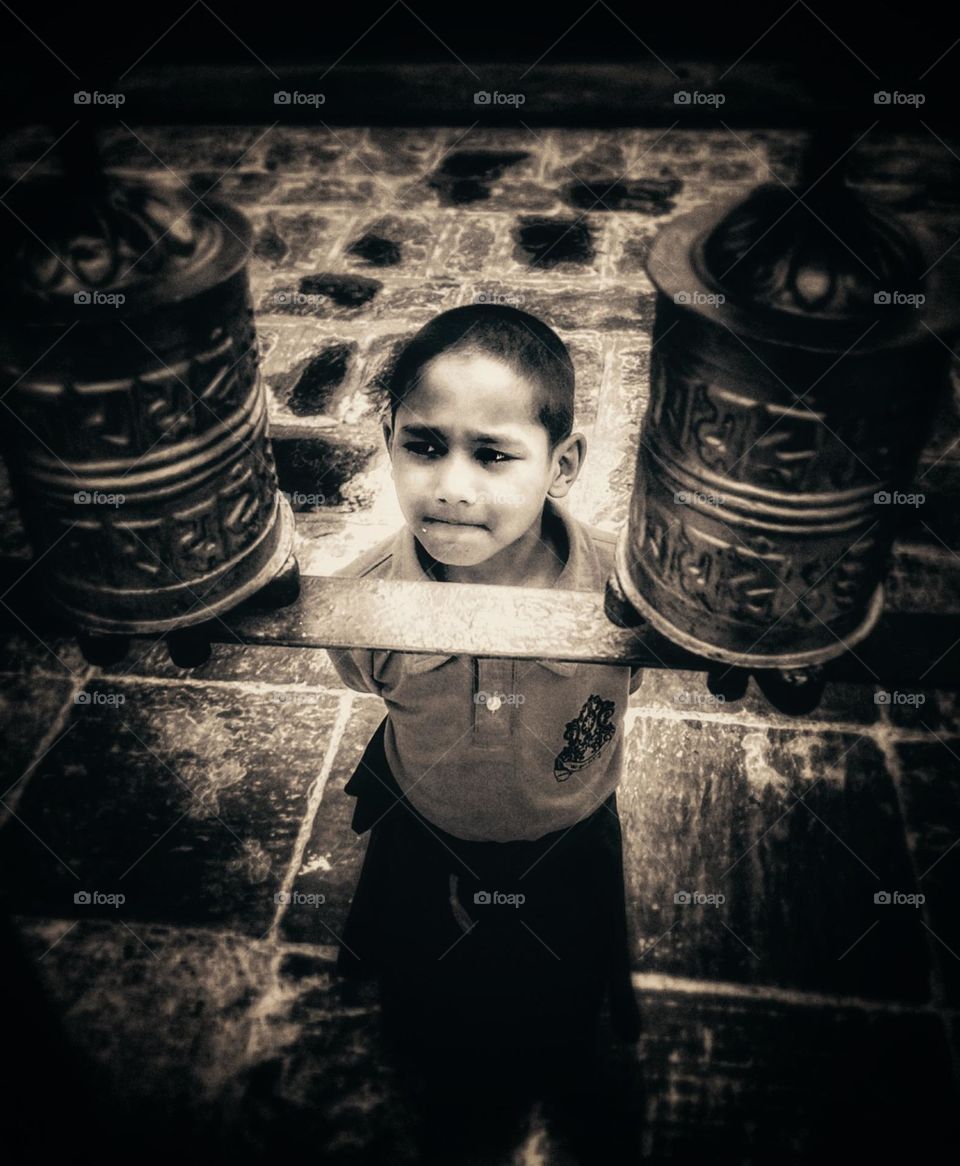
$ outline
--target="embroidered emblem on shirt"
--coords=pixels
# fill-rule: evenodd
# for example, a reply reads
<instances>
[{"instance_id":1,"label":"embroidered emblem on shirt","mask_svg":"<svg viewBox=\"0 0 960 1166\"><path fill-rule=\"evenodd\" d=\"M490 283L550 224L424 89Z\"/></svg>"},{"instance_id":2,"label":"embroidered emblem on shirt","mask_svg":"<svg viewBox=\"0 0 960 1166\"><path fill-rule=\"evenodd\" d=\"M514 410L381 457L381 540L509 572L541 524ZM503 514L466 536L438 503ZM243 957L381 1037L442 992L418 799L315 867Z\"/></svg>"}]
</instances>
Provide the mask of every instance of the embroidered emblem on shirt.
<instances>
[{"instance_id":1,"label":"embroidered emblem on shirt","mask_svg":"<svg viewBox=\"0 0 960 1166\"><path fill-rule=\"evenodd\" d=\"M615 709L615 701L602 699L598 694L592 694L584 704L575 720L568 722L564 730L565 748L556 756L554 764L554 774L557 781L566 781L572 773L582 769L593 761L616 732L616 727L609 723Z\"/></svg>"}]
</instances>

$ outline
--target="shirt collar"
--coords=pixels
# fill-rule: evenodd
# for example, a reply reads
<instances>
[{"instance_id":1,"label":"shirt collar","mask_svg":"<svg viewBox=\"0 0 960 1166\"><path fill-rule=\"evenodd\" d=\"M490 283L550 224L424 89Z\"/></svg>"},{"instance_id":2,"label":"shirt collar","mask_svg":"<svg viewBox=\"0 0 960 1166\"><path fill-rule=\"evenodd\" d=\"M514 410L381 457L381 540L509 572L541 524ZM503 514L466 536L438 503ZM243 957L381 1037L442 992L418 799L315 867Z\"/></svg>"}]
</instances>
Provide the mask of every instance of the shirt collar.
<instances>
[{"instance_id":1,"label":"shirt collar","mask_svg":"<svg viewBox=\"0 0 960 1166\"><path fill-rule=\"evenodd\" d=\"M545 500L546 521L557 531L563 530L568 551L565 565L553 586L558 589L571 590L591 590L603 585L602 570L599 558L586 531L572 520L568 513L548 495ZM406 523L399 532L386 577L410 581L433 582L426 573L417 554L417 539ZM401 653L406 671L420 673L437 667L455 657L448 655L417 653ZM578 666L577 662L546 659L539 659L534 662L560 675L569 676L574 674Z\"/></svg>"}]
</instances>

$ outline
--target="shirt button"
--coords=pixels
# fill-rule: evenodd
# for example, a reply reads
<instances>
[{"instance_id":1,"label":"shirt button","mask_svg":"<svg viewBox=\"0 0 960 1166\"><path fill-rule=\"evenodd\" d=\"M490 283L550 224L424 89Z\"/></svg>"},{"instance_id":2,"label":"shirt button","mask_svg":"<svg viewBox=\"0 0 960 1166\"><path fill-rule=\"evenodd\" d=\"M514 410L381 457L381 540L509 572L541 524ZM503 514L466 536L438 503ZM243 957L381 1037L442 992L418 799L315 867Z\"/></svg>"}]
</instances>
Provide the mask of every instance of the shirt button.
<instances>
[{"instance_id":1,"label":"shirt button","mask_svg":"<svg viewBox=\"0 0 960 1166\"><path fill-rule=\"evenodd\" d=\"M486 702L488 710L494 712L498 710L502 703L500 697L494 693Z\"/></svg>"}]
</instances>

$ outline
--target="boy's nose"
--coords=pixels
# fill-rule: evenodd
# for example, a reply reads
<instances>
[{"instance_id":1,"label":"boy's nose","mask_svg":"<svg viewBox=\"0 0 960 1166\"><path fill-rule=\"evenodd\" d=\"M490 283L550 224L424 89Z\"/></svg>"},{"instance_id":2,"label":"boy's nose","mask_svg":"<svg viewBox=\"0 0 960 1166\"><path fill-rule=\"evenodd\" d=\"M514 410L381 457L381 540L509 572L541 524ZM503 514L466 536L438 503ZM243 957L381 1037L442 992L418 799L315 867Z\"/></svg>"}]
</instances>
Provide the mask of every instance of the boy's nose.
<instances>
[{"instance_id":1,"label":"boy's nose","mask_svg":"<svg viewBox=\"0 0 960 1166\"><path fill-rule=\"evenodd\" d=\"M450 458L448 464L441 472L437 484L436 500L448 504L462 503L472 504L476 502L477 492L471 467L463 460Z\"/></svg>"}]
</instances>

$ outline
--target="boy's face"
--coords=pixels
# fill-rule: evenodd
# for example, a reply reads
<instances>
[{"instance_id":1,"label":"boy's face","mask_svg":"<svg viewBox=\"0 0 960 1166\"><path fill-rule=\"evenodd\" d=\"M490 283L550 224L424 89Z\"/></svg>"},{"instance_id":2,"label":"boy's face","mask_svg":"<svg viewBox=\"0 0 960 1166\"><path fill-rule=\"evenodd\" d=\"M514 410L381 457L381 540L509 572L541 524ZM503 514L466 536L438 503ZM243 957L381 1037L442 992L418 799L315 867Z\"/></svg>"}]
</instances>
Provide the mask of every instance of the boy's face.
<instances>
[{"instance_id":1,"label":"boy's face","mask_svg":"<svg viewBox=\"0 0 960 1166\"><path fill-rule=\"evenodd\" d=\"M442 563L464 567L479 564L510 547L537 523L537 533L546 495L563 497L577 476L585 440L576 433L551 452L547 430L534 418L533 387L504 363L490 356L449 352L428 363L419 382L396 411L393 427L387 421L383 426L400 506L407 522L428 553Z\"/></svg>"}]
</instances>

